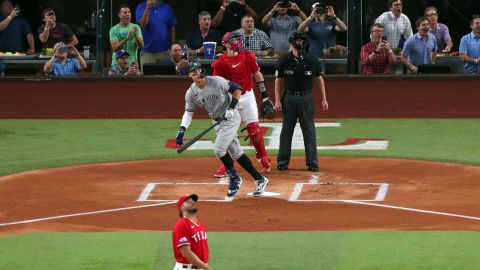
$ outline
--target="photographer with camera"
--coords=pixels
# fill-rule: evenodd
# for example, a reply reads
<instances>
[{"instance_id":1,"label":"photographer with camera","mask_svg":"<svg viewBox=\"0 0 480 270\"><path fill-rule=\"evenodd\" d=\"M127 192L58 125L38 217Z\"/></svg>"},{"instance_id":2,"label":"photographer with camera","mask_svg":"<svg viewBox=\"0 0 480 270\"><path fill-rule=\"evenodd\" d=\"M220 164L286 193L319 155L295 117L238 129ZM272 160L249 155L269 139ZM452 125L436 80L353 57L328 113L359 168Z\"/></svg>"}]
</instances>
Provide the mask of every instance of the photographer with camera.
<instances>
[{"instance_id":1,"label":"photographer with camera","mask_svg":"<svg viewBox=\"0 0 480 270\"><path fill-rule=\"evenodd\" d=\"M282 0L281 2L277 2L274 6L272 10L263 17L262 22L266 27L270 29L270 37L274 50L276 54L285 54L289 52L288 38L298 27L307 17L300 9L297 4L287 0ZM298 14L298 15L289 16L289 11L291 11ZM277 16L274 16L276 12Z\"/></svg>"},{"instance_id":2,"label":"photographer with camera","mask_svg":"<svg viewBox=\"0 0 480 270\"><path fill-rule=\"evenodd\" d=\"M389 43L383 35L384 33L384 26L378 23L374 23L370 28L370 34L371 42L368 43L362 46L361 51L361 58L363 69L363 75L380 74L389 74L390 72L389 67L397 63L396 57Z\"/></svg>"},{"instance_id":3,"label":"photographer with camera","mask_svg":"<svg viewBox=\"0 0 480 270\"><path fill-rule=\"evenodd\" d=\"M57 43L61 42L67 45L74 46L78 45L78 40L70 28L70 27L65 24L56 22L56 16L54 10L50 8L42 10L41 16L44 22L38 29L39 38L46 48L52 48Z\"/></svg>"},{"instance_id":4,"label":"photographer with camera","mask_svg":"<svg viewBox=\"0 0 480 270\"><path fill-rule=\"evenodd\" d=\"M18 6L13 6L11 0L0 1L0 51L7 52L22 52L30 55L35 52L34 37L27 21L23 18L19 17L20 11ZM28 50L27 47L27 42L28 44Z\"/></svg>"},{"instance_id":5,"label":"photographer with camera","mask_svg":"<svg viewBox=\"0 0 480 270\"><path fill-rule=\"evenodd\" d=\"M56 76L77 76L81 70L86 69L87 65L85 61L81 55L74 46L65 44L61 42L54 45L54 54L52 58L45 63L44 68L44 72L51 75ZM68 53L74 54L76 58L67 58Z\"/></svg>"},{"instance_id":6,"label":"photographer with camera","mask_svg":"<svg viewBox=\"0 0 480 270\"><path fill-rule=\"evenodd\" d=\"M298 31L305 32L309 40L310 47L309 48L309 54L312 56L319 57L323 56L323 50L335 46L336 42L337 32L345 32L347 28L346 24L338 17L336 15L333 6L327 6L323 3L317 2L312 5L312 11L309 17L298 26Z\"/></svg>"},{"instance_id":7,"label":"photographer with camera","mask_svg":"<svg viewBox=\"0 0 480 270\"><path fill-rule=\"evenodd\" d=\"M177 75L187 75L188 73L188 67L189 63L187 55L185 55L180 44L177 43L172 45L169 53L170 57L170 58L164 61L164 64L173 65L175 66L175 71Z\"/></svg>"},{"instance_id":8,"label":"photographer with camera","mask_svg":"<svg viewBox=\"0 0 480 270\"><path fill-rule=\"evenodd\" d=\"M218 11L212 20L212 26L220 30L222 36L228 32L233 32L241 27L241 19L246 15L250 15L255 21L258 17L258 16L254 9L249 6L246 2L246 0L222 0Z\"/></svg>"}]
</instances>

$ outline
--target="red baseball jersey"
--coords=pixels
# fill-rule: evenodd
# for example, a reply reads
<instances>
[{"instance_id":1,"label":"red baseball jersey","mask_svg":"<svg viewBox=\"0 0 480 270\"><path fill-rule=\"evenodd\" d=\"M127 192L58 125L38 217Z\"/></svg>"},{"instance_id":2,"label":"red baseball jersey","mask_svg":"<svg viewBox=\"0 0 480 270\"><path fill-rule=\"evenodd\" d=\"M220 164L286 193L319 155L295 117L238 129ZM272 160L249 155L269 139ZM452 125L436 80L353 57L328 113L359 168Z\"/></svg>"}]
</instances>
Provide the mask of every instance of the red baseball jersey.
<instances>
[{"instance_id":1,"label":"red baseball jersey","mask_svg":"<svg viewBox=\"0 0 480 270\"><path fill-rule=\"evenodd\" d=\"M208 263L209 256L207 236L206 229L200 222L196 223L185 217L182 217L177 223L174 228L172 236L174 255L177 262L187 264L191 264L182 255L179 249L179 247L186 245L190 245L192 252L198 256L204 263Z\"/></svg>"},{"instance_id":2,"label":"red baseball jersey","mask_svg":"<svg viewBox=\"0 0 480 270\"><path fill-rule=\"evenodd\" d=\"M252 75L260 70L255 58L255 54L247 50L241 50L237 56L229 56L225 54L211 64L213 71L213 76L221 76L228 80L238 84L243 88L242 94L253 89L254 85Z\"/></svg>"}]
</instances>

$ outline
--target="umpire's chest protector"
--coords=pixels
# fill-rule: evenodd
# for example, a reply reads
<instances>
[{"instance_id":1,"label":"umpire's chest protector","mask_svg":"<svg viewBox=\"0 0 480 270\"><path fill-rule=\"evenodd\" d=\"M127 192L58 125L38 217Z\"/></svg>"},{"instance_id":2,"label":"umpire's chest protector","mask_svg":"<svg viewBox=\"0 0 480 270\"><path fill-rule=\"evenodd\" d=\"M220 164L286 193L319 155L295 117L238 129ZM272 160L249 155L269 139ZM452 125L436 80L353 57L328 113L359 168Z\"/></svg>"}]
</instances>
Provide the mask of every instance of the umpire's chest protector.
<instances>
[{"instance_id":1,"label":"umpire's chest protector","mask_svg":"<svg viewBox=\"0 0 480 270\"><path fill-rule=\"evenodd\" d=\"M286 88L297 91L299 90L301 91L311 89L312 85L312 78L315 72L315 67L312 60L309 57L305 58L299 58L289 57L287 64L285 65L284 74L285 78Z\"/></svg>"}]
</instances>

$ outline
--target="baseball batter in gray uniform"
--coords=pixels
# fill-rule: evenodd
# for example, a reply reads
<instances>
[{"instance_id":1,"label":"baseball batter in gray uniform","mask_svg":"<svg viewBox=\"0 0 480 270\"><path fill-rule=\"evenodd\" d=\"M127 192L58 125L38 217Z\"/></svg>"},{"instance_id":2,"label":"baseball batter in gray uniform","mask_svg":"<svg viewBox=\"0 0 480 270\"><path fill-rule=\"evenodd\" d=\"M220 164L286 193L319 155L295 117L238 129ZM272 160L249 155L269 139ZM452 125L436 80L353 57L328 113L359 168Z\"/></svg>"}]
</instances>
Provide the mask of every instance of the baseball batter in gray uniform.
<instances>
[{"instance_id":1,"label":"baseball batter in gray uniform","mask_svg":"<svg viewBox=\"0 0 480 270\"><path fill-rule=\"evenodd\" d=\"M257 196L261 196L264 192L269 180L257 171L243 151L237 136L237 132L241 122L240 113L235 109L242 92L242 87L219 76L204 76L202 66L194 61L189 64L189 70L188 75L193 81L185 96L185 111L182 119L181 126L176 137L176 143L179 145L183 144L184 133L192 121L194 112L197 106L205 108L213 122L221 121L221 123L215 127L216 135L214 152L226 167L230 180L229 188L227 192L227 197L232 197L237 194L241 186L242 180L235 170L233 160L234 159L253 177L256 183L256 188L252 195Z\"/></svg>"}]
</instances>

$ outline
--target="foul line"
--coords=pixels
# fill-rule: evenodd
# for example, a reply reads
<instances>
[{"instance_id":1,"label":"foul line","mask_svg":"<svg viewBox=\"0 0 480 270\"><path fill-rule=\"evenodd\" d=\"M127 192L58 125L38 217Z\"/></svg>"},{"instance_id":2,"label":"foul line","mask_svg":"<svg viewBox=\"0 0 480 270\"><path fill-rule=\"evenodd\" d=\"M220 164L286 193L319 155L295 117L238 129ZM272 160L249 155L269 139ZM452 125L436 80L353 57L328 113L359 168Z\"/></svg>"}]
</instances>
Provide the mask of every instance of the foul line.
<instances>
[{"instance_id":1,"label":"foul line","mask_svg":"<svg viewBox=\"0 0 480 270\"><path fill-rule=\"evenodd\" d=\"M61 219L64 218L80 216L91 215L105 213L122 211L136 209L152 207L165 205L174 203L177 201L169 201L167 202L160 203L145 205L128 207L112 209L95 211L91 212L86 212L82 213L72 214L57 216L43 218L33 219L21 221L6 223L2 223L1 222L0 227L5 226L15 225L22 224L38 222L49 220Z\"/></svg>"},{"instance_id":2,"label":"foul line","mask_svg":"<svg viewBox=\"0 0 480 270\"><path fill-rule=\"evenodd\" d=\"M480 217L476 217L463 215L455 214L450 213L433 211L417 209L413 208L402 207L390 205L379 204L375 203L371 203L359 201L349 200L339 200L339 201L347 203L358 204L364 205L381 207L395 209L409 211L423 213L439 215L454 217L462 218L467 219L476 220L480 221Z\"/></svg>"}]
</instances>

